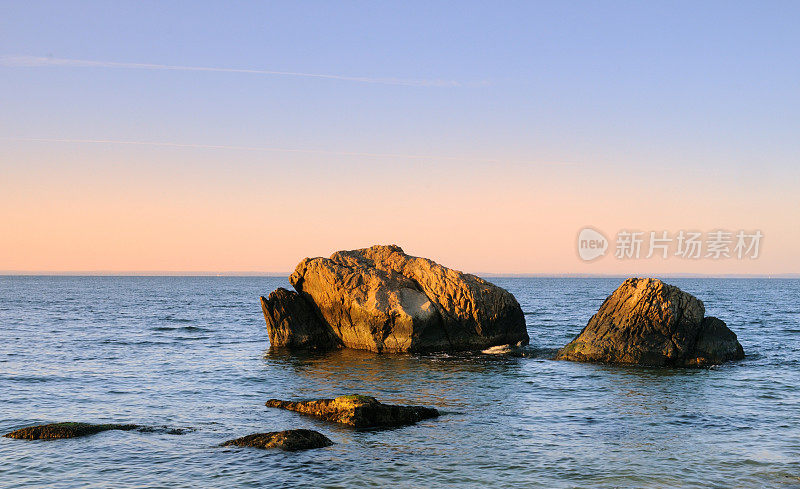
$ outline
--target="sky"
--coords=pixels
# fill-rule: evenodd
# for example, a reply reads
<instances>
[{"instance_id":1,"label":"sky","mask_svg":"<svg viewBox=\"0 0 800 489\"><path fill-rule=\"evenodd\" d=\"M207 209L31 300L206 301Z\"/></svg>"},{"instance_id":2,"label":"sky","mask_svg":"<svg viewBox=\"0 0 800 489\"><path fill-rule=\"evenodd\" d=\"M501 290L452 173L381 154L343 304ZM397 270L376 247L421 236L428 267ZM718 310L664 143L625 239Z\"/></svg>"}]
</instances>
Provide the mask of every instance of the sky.
<instances>
[{"instance_id":1,"label":"sky","mask_svg":"<svg viewBox=\"0 0 800 489\"><path fill-rule=\"evenodd\" d=\"M456 269L486 274L800 274L800 2L559 2L380 2L0 1L0 271L7 273L122 272L289 272L305 256L327 256L337 250L392 243ZM681 230L762 233L757 256L688 259L674 253L647 258L647 238L640 257L616 257L619 232L634 231L676 237ZM588 262L580 258L576 237L589 226L608 238L608 253Z\"/></svg>"}]
</instances>

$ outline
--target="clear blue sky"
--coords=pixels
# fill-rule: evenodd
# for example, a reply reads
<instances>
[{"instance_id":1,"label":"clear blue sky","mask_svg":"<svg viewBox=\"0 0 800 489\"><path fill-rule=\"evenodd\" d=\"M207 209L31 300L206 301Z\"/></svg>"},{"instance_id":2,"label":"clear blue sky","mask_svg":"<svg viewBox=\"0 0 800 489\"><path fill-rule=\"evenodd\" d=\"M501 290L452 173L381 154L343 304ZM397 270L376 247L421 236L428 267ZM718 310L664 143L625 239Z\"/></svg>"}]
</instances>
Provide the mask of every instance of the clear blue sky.
<instances>
[{"instance_id":1,"label":"clear blue sky","mask_svg":"<svg viewBox=\"0 0 800 489\"><path fill-rule=\"evenodd\" d=\"M226 194L247 183L232 176L249 174L299 188L315 174L349 194L360 191L353 178L391 187L392 172L400 165L421 173L434 167L431 188L400 177L399 207L425 198L454 172L473 172L458 183L464 193L485 193L490 200L502 199L504 186L542 182L569 195L583 179L616 186L613 193L622 196L632 187L646 185L659 196L691 198L706 189L716 200L698 200L689 209L708 210L729 226L757 226L759 216L783 214L783 220L764 222L787 256L798 234L797 186L800 178L800 2L142 2L3 1L0 8L0 125L2 170L17 192L6 208L27 209L20 187L34 193L50 193L60 182L37 179L56 169L84 195L107 198L92 187L94 170L120 165L120 175L107 174L102 184L123 184L127 174L154 180L166 178L152 161L178 166L170 173L176 194L206 193L218 183ZM545 270L547 262L516 260L525 269L511 270L513 262L469 260L492 248L489 242L451 257L445 249L449 232L430 240L430 229L399 225L394 235L382 227L358 236L365 241L395 240L413 244L417 250L490 271L574 271L566 261L555 270ZM251 153L131 147L86 143L30 142L25 138L154 142L320 150L318 155L273 154L268 161ZM163 267L172 254L144 263L115 260L113 253L91 266L77 256L61 256L65 268ZM44 253L3 265L0 269L59 267L59 261ZM497 212L529 215L555 204L545 198L536 202L508 202ZM294 258L232 261L229 268L285 269ZM164 190L139 183L127 202L134 207ZM345 79L270 74L227 72L223 69L263 70L337 76ZM422 160L341 155L349 152L430 156ZM129 63L221 69L215 72L131 67ZM347 240L315 241L317 254L328 254ZM597 222L597 214L580 215L558 204L574 222ZM379 217L363 214L363 221L347 223L362 230ZM652 225L682 226L676 213ZM28 228L30 239L7 244L9 251L40 238ZM740 223L726 210L748 209ZM549 163L567 163L573 170L551 170ZM508 174L513 181L491 184L498 174ZM168 205L192 207L192 200L168 201ZM226 268L224 257L202 266ZM197 181L187 182L180 172L198 173ZM601 209L606 215L625 207L621 204ZM84 66L86 61L127 65ZM256 203L275 210L275 202L264 200ZM623 227L637 218L607 224ZM140 171L131 169L146 157Z\"/></svg>"}]
</instances>

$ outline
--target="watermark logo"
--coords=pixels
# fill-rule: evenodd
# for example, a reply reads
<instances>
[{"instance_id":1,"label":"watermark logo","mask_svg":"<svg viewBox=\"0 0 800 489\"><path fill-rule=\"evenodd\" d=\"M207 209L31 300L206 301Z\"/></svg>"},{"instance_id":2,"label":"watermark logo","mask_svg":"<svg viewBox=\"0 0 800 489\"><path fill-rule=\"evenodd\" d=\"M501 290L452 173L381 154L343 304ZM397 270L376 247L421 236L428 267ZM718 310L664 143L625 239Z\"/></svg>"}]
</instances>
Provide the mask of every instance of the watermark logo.
<instances>
[{"instance_id":1,"label":"watermark logo","mask_svg":"<svg viewBox=\"0 0 800 489\"><path fill-rule=\"evenodd\" d=\"M759 230L745 231L717 230L707 232L681 230L671 234L667 231L652 231L648 232L629 230L621 230L616 235L613 257L620 260L658 257L664 259L672 258L693 260L702 259L757 259L760 255L763 233ZM605 255L610 243L602 233L587 226L579 232L577 245L580 258L585 261L591 261Z\"/></svg>"},{"instance_id":2,"label":"watermark logo","mask_svg":"<svg viewBox=\"0 0 800 489\"><path fill-rule=\"evenodd\" d=\"M578 235L578 253L580 258L585 261L591 261L605 255L609 245L607 238L600 232L592 228L587 227L581 230Z\"/></svg>"}]
</instances>

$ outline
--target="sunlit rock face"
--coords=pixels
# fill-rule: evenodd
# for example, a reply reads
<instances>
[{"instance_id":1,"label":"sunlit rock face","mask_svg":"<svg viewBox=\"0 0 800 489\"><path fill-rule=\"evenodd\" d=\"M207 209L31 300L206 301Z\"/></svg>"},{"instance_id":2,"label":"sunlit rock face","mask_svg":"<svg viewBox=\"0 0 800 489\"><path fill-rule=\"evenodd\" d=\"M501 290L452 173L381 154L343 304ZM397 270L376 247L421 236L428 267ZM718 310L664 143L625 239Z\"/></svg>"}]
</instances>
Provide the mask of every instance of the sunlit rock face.
<instances>
[{"instance_id":1,"label":"sunlit rock face","mask_svg":"<svg viewBox=\"0 0 800 489\"><path fill-rule=\"evenodd\" d=\"M629 278L609 296L581 333L571 342L558 352L556 359L576 361L649 366L675 366L700 367L743 358L744 352L735 335L722 320L711 317L704 317L705 309L702 301L676 287L651 278Z\"/></svg>"},{"instance_id":2,"label":"sunlit rock face","mask_svg":"<svg viewBox=\"0 0 800 489\"><path fill-rule=\"evenodd\" d=\"M439 416L439 412L434 408L419 406L400 406L381 403L373 397L354 394L333 398L297 402L273 399L266 402L266 406L284 409L297 412L332 422L344 424L358 428L375 428L400 426L414 424L422 420Z\"/></svg>"},{"instance_id":3,"label":"sunlit rock face","mask_svg":"<svg viewBox=\"0 0 800 489\"><path fill-rule=\"evenodd\" d=\"M392 245L336 252L329 258L305 258L288 279L305 303L301 312L284 315L276 315L268 312L278 310L290 311L296 308L295 299L284 294L265 309L265 317L273 346L330 348L338 346L382 352L403 352L477 350L504 344L527 344L529 340L522 311L512 294L478 277L447 268L428 259L409 256L400 247ZM288 341L283 338L306 338L308 330L319 331L319 341ZM309 319L300 319L306 316L306 311L312 311L325 327L321 330ZM331 334L336 339L331 346Z\"/></svg>"}]
</instances>

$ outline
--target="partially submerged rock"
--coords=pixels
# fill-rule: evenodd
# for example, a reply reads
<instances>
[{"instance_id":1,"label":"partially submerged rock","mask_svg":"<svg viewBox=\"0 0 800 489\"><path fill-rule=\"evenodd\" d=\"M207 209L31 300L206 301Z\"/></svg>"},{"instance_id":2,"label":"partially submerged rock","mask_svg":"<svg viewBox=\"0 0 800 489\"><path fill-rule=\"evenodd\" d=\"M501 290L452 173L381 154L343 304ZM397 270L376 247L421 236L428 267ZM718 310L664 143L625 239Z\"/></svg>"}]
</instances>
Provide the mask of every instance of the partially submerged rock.
<instances>
[{"instance_id":1,"label":"partially submerged rock","mask_svg":"<svg viewBox=\"0 0 800 489\"><path fill-rule=\"evenodd\" d=\"M373 397L358 395L347 395L331 399L323 399L308 401L296 402L273 399L266 402L266 406L290 410L317 417L327 421L345 424L358 428L370 428L400 426L412 424L422 420L439 416L437 409L420 406L403 406L382 404Z\"/></svg>"},{"instance_id":2,"label":"partially submerged rock","mask_svg":"<svg viewBox=\"0 0 800 489\"><path fill-rule=\"evenodd\" d=\"M47 440L71 438L87 436L105 431L114 430L118 430L127 431L141 429L140 425L130 424L95 424L76 422L63 422L49 424L32 426L24 428L8 433L2 436L9 438L33 440L43 439Z\"/></svg>"},{"instance_id":3,"label":"partially submerged rock","mask_svg":"<svg viewBox=\"0 0 800 489\"><path fill-rule=\"evenodd\" d=\"M379 352L404 352L470 350L482 350L496 345L528 343L529 339L522 310L511 293L476 276L449 269L428 259L409 256L399 247L395 245L336 252L329 258L305 258L288 279L300 296L279 289L262 302L272 347L330 348L340 346Z\"/></svg>"},{"instance_id":4,"label":"partially submerged rock","mask_svg":"<svg viewBox=\"0 0 800 489\"><path fill-rule=\"evenodd\" d=\"M166 426L145 426L134 424L96 424L77 422L62 422L56 423L32 426L13 431L2 436L10 438L33 440L49 440L82 437L113 430L130 431L134 430L145 433L160 433L176 435L181 435L194 430L193 428L174 428Z\"/></svg>"},{"instance_id":5,"label":"partially submerged rock","mask_svg":"<svg viewBox=\"0 0 800 489\"><path fill-rule=\"evenodd\" d=\"M705 310L703 302L674 286L668 285L657 279L643 278L630 278L609 296L581 333L571 342L558 352L556 359L578 361L651 366L705 366L743 358L744 352L735 334L721 320L711 317L704 318Z\"/></svg>"},{"instance_id":6,"label":"partially submerged rock","mask_svg":"<svg viewBox=\"0 0 800 489\"><path fill-rule=\"evenodd\" d=\"M155 433L175 435L181 435L186 434L197 430L194 428L177 428L166 426L140 426L137 431L144 433Z\"/></svg>"},{"instance_id":7,"label":"partially submerged rock","mask_svg":"<svg viewBox=\"0 0 800 489\"><path fill-rule=\"evenodd\" d=\"M332 446L333 442L324 435L316 431L305 429L293 429L284 431L252 434L247 436L227 441L221 444L221 446L228 446L251 447L263 449L277 448L286 451L294 451Z\"/></svg>"}]
</instances>

